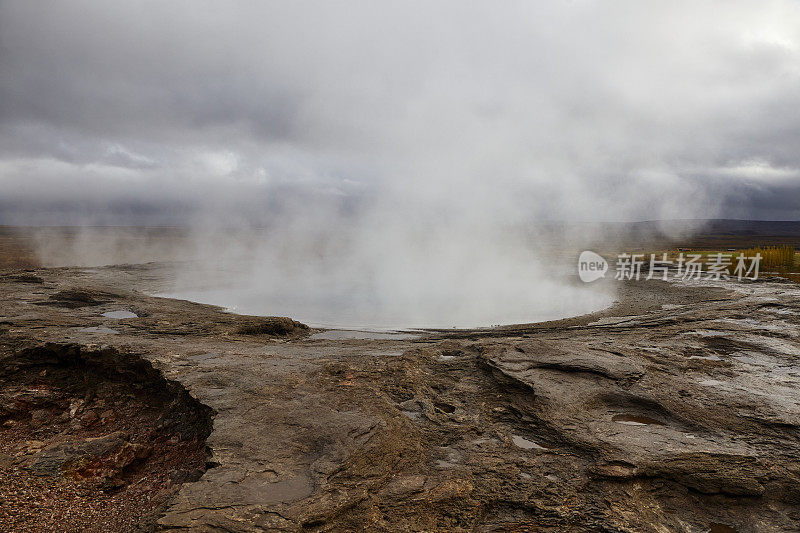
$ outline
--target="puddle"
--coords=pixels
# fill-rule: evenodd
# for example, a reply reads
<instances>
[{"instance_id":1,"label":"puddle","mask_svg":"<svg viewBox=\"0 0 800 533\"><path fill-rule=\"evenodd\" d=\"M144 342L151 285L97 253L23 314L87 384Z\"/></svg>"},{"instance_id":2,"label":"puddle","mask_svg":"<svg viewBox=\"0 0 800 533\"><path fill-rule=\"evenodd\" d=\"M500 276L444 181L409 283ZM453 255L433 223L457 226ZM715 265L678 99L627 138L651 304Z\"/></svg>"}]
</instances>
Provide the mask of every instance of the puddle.
<instances>
[{"instance_id":1,"label":"puddle","mask_svg":"<svg viewBox=\"0 0 800 533\"><path fill-rule=\"evenodd\" d=\"M370 331L346 330L329 330L321 332L315 333L308 337L309 340L408 340L420 338L422 335L409 333L389 331L384 332Z\"/></svg>"},{"instance_id":2,"label":"puddle","mask_svg":"<svg viewBox=\"0 0 800 533\"><path fill-rule=\"evenodd\" d=\"M550 448L539 444L533 441L524 438L518 435L512 435L512 441L517 447L528 450L546 450Z\"/></svg>"},{"instance_id":3,"label":"puddle","mask_svg":"<svg viewBox=\"0 0 800 533\"><path fill-rule=\"evenodd\" d=\"M130 311L124 310L119 310L115 311L103 312L101 316L108 318L119 319L138 318L137 314Z\"/></svg>"},{"instance_id":4,"label":"puddle","mask_svg":"<svg viewBox=\"0 0 800 533\"><path fill-rule=\"evenodd\" d=\"M79 331L89 333L113 334L119 334L119 331L103 326L97 326L95 327L90 327L80 328Z\"/></svg>"},{"instance_id":5,"label":"puddle","mask_svg":"<svg viewBox=\"0 0 800 533\"><path fill-rule=\"evenodd\" d=\"M645 416L626 414L619 414L612 417L612 421L622 424L634 426L659 425L664 425L664 423L658 420Z\"/></svg>"},{"instance_id":6,"label":"puddle","mask_svg":"<svg viewBox=\"0 0 800 533\"><path fill-rule=\"evenodd\" d=\"M731 526L725 524L719 523L711 523L710 526L709 533L738 533L737 529Z\"/></svg>"}]
</instances>

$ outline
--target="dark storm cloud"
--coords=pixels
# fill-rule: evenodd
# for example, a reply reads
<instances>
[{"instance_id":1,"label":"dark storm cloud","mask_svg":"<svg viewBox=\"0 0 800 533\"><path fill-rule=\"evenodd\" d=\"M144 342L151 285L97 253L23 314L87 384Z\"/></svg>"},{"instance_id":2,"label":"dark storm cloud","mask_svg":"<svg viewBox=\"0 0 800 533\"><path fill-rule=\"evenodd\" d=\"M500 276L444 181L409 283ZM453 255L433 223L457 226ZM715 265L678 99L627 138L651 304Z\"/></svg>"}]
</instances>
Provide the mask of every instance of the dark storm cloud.
<instances>
[{"instance_id":1,"label":"dark storm cloud","mask_svg":"<svg viewBox=\"0 0 800 533\"><path fill-rule=\"evenodd\" d=\"M800 174L789 179L765 183L750 179L718 180L713 185L708 187L719 200L721 205L720 214L728 218L764 220L800 220Z\"/></svg>"},{"instance_id":2,"label":"dark storm cloud","mask_svg":"<svg viewBox=\"0 0 800 533\"><path fill-rule=\"evenodd\" d=\"M583 0L569 3L291 2L93 2L47 3L8 0L0 3L0 174L4 222L34 214L76 212L90 221L95 210L105 220L116 212L135 219L184 219L197 212L235 220L273 221L277 215L327 218L360 212L364 223L390 228L410 218L420 222L450 221L461 230L491 223L515 223L531 219L703 218L734 212L741 217L796 218L800 167L800 8L795 1L744 2L604 3Z\"/></svg>"}]
</instances>

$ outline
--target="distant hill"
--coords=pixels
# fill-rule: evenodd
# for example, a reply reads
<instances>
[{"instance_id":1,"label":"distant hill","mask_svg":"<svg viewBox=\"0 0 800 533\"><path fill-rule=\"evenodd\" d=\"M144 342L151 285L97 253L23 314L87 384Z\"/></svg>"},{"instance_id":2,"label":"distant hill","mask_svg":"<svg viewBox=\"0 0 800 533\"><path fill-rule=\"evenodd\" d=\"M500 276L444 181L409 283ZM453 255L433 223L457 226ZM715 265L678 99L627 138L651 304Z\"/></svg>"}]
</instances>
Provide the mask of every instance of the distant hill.
<instances>
[{"instance_id":1,"label":"distant hill","mask_svg":"<svg viewBox=\"0 0 800 533\"><path fill-rule=\"evenodd\" d=\"M532 232L532 240L544 238L556 247L562 247L614 251L644 251L656 249L678 248L707 249L747 248L768 245L772 246L789 245L800 249L800 221L714 220L671 220L632 222L600 222L548 223L535 226Z\"/></svg>"},{"instance_id":2,"label":"distant hill","mask_svg":"<svg viewBox=\"0 0 800 533\"><path fill-rule=\"evenodd\" d=\"M653 243L658 242L665 246L672 245L678 247L719 249L720 248L745 248L766 245L792 245L800 249L800 221L770 221L714 219L716 220L668 221L650 221L629 224L626 232L622 227L619 236L625 242Z\"/></svg>"}]
</instances>

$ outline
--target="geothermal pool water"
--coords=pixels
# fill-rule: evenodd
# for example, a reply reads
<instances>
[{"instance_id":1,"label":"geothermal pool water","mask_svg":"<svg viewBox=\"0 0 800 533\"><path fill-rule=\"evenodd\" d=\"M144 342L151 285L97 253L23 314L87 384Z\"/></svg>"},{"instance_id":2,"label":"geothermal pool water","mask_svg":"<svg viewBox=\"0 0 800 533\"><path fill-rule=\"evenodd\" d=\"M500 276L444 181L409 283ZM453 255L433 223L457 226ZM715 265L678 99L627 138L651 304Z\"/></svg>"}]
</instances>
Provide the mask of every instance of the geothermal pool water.
<instances>
[{"instance_id":1,"label":"geothermal pool water","mask_svg":"<svg viewBox=\"0 0 800 533\"><path fill-rule=\"evenodd\" d=\"M395 302L359 292L328 291L287 291L232 287L225 288L176 290L159 296L181 299L223 307L226 311L239 314L269 316L287 316L314 327L360 330L397 330L436 328L482 328L503 325L531 323L572 317L604 309L613 303L613 296L590 287L565 285L547 291L545 297L535 291L527 292L522 290L515 294L501 294L495 299L488 299L483 295L471 300L469 287L465 287L464 292L448 298L439 294L414 299L400 298Z\"/></svg>"}]
</instances>

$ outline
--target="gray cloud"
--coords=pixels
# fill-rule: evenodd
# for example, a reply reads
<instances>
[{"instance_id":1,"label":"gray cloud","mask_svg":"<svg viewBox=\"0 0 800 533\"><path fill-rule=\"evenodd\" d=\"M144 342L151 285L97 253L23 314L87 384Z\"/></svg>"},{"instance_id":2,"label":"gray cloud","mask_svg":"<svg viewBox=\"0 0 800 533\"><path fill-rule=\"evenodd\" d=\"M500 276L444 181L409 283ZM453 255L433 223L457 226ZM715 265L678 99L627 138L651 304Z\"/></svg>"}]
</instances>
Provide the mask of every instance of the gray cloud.
<instances>
[{"instance_id":1,"label":"gray cloud","mask_svg":"<svg viewBox=\"0 0 800 533\"><path fill-rule=\"evenodd\" d=\"M800 9L795 1L642 4L634 1L610 3L583 1L542 5L473 3L273 2L247 3L76 2L43 6L37 2L6 1L0 4L0 171L6 199L18 207L66 200L102 207L120 201L144 205L195 204L198 210L242 201L258 212L256 197L275 207L283 196L310 194L339 206L345 194L351 208L363 200L383 214L395 203L426 216L430 211L483 224L488 209L498 224L534 219L606 218L623 219L711 216L734 209L742 217L797 218L800 212L790 201L797 199L800 83Z\"/></svg>"}]
</instances>

